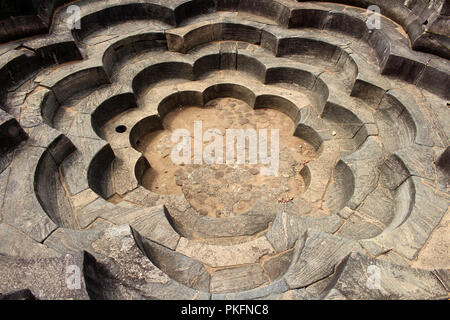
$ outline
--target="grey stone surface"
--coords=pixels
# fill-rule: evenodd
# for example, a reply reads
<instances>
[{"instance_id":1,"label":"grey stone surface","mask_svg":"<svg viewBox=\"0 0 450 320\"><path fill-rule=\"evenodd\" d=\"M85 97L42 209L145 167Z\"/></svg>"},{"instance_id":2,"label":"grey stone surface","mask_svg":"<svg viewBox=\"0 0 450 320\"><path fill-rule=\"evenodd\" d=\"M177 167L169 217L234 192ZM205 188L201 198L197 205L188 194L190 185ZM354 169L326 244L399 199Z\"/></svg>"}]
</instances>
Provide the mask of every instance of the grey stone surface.
<instances>
[{"instance_id":1,"label":"grey stone surface","mask_svg":"<svg viewBox=\"0 0 450 320\"><path fill-rule=\"evenodd\" d=\"M86 288L85 273L85 258L83 253L53 258L44 258L44 257L28 260L20 258L0 257L0 291L7 294L21 290L30 290L34 297L40 300L88 300L90 297Z\"/></svg>"},{"instance_id":2,"label":"grey stone surface","mask_svg":"<svg viewBox=\"0 0 450 320\"><path fill-rule=\"evenodd\" d=\"M447 291L448 292L450 292L450 272L449 270L439 269L440 270L435 270L434 272L443 285Z\"/></svg>"},{"instance_id":3,"label":"grey stone surface","mask_svg":"<svg viewBox=\"0 0 450 320\"><path fill-rule=\"evenodd\" d=\"M58 168L58 165L50 152L46 151L42 156L35 172L34 182L36 194L42 207L55 224L61 227L72 228L78 228L69 199L64 188Z\"/></svg>"},{"instance_id":4,"label":"grey stone surface","mask_svg":"<svg viewBox=\"0 0 450 320\"><path fill-rule=\"evenodd\" d=\"M107 222L103 220L96 223L94 225L91 229L83 231L60 228L56 229L44 242L43 244L61 254L74 254L80 251L86 251L92 253L94 252L91 244L99 238L103 234L106 229L114 227L112 223Z\"/></svg>"},{"instance_id":5,"label":"grey stone surface","mask_svg":"<svg viewBox=\"0 0 450 320\"><path fill-rule=\"evenodd\" d=\"M392 190L396 189L399 186L410 176L410 174L401 159L394 155L390 155L385 161L379 168L380 172L380 181L382 186Z\"/></svg>"},{"instance_id":6,"label":"grey stone surface","mask_svg":"<svg viewBox=\"0 0 450 320\"><path fill-rule=\"evenodd\" d=\"M47 89L42 89L37 91L30 94L25 101L26 107L24 110L23 115L20 121L21 125L26 128L38 126L44 122L42 114L44 113L41 108L41 104L42 104L46 94L50 91Z\"/></svg>"},{"instance_id":7,"label":"grey stone surface","mask_svg":"<svg viewBox=\"0 0 450 320\"><path fill-rule=\"evenodd\" d=\"M101 218L117 225L125 224L127 223L143 237L153 241L170 249L175 250L180 239L180 235L174 230L168 219L167 209L163 206L158 206L150 208L142 208L126 202L116 207L110 203L98 198L83 208L79 213L82 217L80 221L85 225L85 219L91 222L97 218Z\"/></svg>"},{"instance_id":8,"label":"grey stone surface","mask_svg":"<svg viewBox=\"0 0 450 320\"><path fill-rule=\"evenodd\" d=\"M127 201L138 204L139 205L150 207L156 206L159 199L160 199L160 195L154 193L142 187L138 187L138 188L126 194L124 198Z\"/></svg>"},{"instance_id":9,"label":"grey stone surface","mask_svg":"<svg viewBox=\"0 0 450 320\"><path fill-rule=\"evenodd\" d=\"M30 238L25 234L12 227L5 224L0 224L0 255L2 255L27 259L36 258L34 259L54 257L60 256L58 252Z\"/></svg>"},{"instance_id":10,"label":"grey stone surface","mask_svg":"<svg viewBox=\"0 0 450 320\"><path fill-rule=\"evenodd\" d=\"M377 221L386 226L388 226L392 220L394 212L394 204L395 202L394 197L388 189L382 188L378 188L366 198L362 204L358 209L358 211Z\"/></svg>"},{"instance_id":11,"label":"grey stone surface","mask_svg":"<svg viewBox=\"0 0 450 320\"><path fill-rule=\"evenodd\" d=\"M348 167L341 161L336 165L333 171L332 180L325 193L324 200L324 207L330 211L330 212L335 213L339 211L347 204L351 197L355 193L354 186L354 178L352 173Z\"/></svg>"},{"instance_id":12,"label":"grey stone surface","mask_svg":"<svg viewBox=\"0 0 450 320\"><path fill-rule=\"evenodd\" d=\"M411 180L414 184L415 192L415 200L410 214L407 219L401 226L389 233L380 235L377 239L379 243L393 249L404 256L409 259L413 259L425 243L431 233L441 220L449 206L448 200L440 198L435 194L433 189L425 184L418 177L412 177Z\"/></svg>"},{"instance_id":13,"label":"grey stone surface","mask_svg":"<svg viewBox=\"0 0 450 320\"><path fill-rule=\"evenodd\" d=\"M14 152L14 150L9 150L9 152L6 152L0 155L0 172L3 173L8 167L11 163L13 158Z\"/></svg>"},{"instance_id":14,"label":"grey stone surface","mask_svg":"<svg viewBox=\"0 0 450 320\"><path fill-rule=\"evenodd\" d=\"M277 215L271 227L267 233L267 237L277 252L280 252L288 250L292 248L298 240L302 238L308 228L319 230L330 234L337 232L344 223L344 220L338 216L334 214L333 215L321 218L305 216L301 217L284 212Z\"/></svg>"},{"instance_id":15,"label":"grey stone surface","mask_svg":"<svg viewBox=\"0 0 450 320\"><path fill-rule=\"evenodd\" d=\"M300 238L304 237L307 229L304 224L303 225L298 217L293 216L283 212L277 215L270 229L267 234L267 238L278 253L284 251L291 249Z\"/></svg>"},{"instance_id":16,"label":"grey stone surface","mask_svg":"<svg viewBox=\"0 0 450 320\"><path fill-rule=\"evenodd\" d=\"M325 141L319 149L320 153L318 159L307 164L310 175L308 189L302 194L302 198L306 201L314 205L319 206L321 205L324 196L327 191L327 187L333 172L338 162L339 152L339 146L331 141ZM352 191L352 185L348 185L345 187Z\"/></svg>"},{"instance_id":17,"label":"grey stone surface","mask_svg":"<svg viewBox=\"0 0 450 320\"><path fill-rule=\"evenodd\" d=\"M261 214L254 207L250 213L228 219L227 218L221 219L215 219L207 217L203 217L197 220L195 226L196 231L204 237L212 238L215 237L226 237L247 235L256 233L266 229L272 218L269 215Z\"/></svg>"},{"instance_id":18,"label":"grey stone surface","mask_svg":"<svg viewBox=\"0 0 450 320\"><path fill-rule=\"evenodd\" d=\"M25 132L19 124L16 119L1 109L0 110L0 152L6 150L17 145L28 138Z\"/></svg>"},{"instance_id":19,"label":"grey stone surface","mask_svg":"<svg viewBox=\"0 0 450 320\"><path fill-rule=\"evenodd\" d=\"M348 219L350 217L354 214L354 210L352 210L352 209L348 207L345 207L339 211L338 215L344 219Z\"/></svg>"},{"instance_id":20,"label":"grey stone surface","mask_svg":"<svg viewBox=\"0 0 450 320\"><path fill-rule=\"evenodd\" d=\"M9 178L10 170L8 167L7 169L0 173L0 208L4 207L3 206L3 202L7 186Z\"/></svg>"},{"instance_id":21,"label":"grey stone surface","mask_svg":"<svg viewBox=\"0 0 450 320\"><path fill-rule=\"evenodd\" d=\"M337 233L339 236L352 239L369 239L374 237L382 233L383 229L383 225L377 224L367 218L365 218L358 214L355 214L350 217L340 229Z\"/></svg>"},{"instance_id":22,"label":"grey stone surface","mask_svg":"<svg viewBox=\"0 0 450 320\"><path fill-rule=\"evenodd\" d=\"M149 211L143 208L127 202L123 202L116 205L101 198L99 198L94 201L83 208L78 212L77 217L81 228L85 228L92 224L96 219L101 218L116 224L123 224L125 221L131 224L133 224L134 219L138 219Z\"/></svg>"},{"instance_id":23,"label":"grey stone surface","mask_svg":"<svg viewBox=\"0 0 450 320\"><path fill-rule=\"evenodd\" d=\"M308 228L319 230L328 233L333 234L337 232L342 226L346 222L336 214L332 214L323 218L313 217L301 217L302 223Z\"/></svg>"},{"instance_id":24,"label":"grey stone surface","mask_svg":"<svg viewBox=\"0 0 450 320\"><path fill-rule=\"evenodd\" d=\"M425 69L422 75L419 80L418 84L422 87L428 90L436 93L444 97L449 98L448 89L448 77L449 65L448 60L438 60L432 59Z\"/></svg>"},{"instance_id":25,"label":"grey stone surface","mask_svg":"<svg viewBox=\"0 0 450 320\"><path fill-rule=\"evenodd\" d=\"M450 154L450 147L448 147L443 151L438 153L437 160L436 158L435 164L437 169L437 173L438 187L439 189L445 191L443 192L450 190L450 160L449 162Z\"/></svg>"},{"instance_id":26,"label":"grey stone surface","mask_svg":"<svg viewBox=\"0 0 450 320\"><path fill-rule=\"evenodd\" d=\"M82 114L80 113L75 116L73 121L68 132L69 137L70 136L84 138L97 139L99 138L95 132L92 126L91 121L91 115L87 114Z\"/></svg>"},{"instance_id":27,"label":"grey stone surface","mask_svg":"<svg viewBox=\"0 0 450 320\"><path fill-rule=\"evenodd\" d=\"M211 278L211 293L221 294L245 291L256 288L268 283L269 279L265 276L264 271L260 265L256 264L250 264L248 265L215 271Z\"/></svg>"},{"instance_id":28,"label":"grey stone surface","mask_svg":"<svg viewBox=\"0 0 450 320\"><path fill-rule=\"evenodd\" d=\"M291 265L284 277L287 283L291 289L295 289L305 287L332 274L335 266L339 263L351 252L361 250L359 244L354 241L323 233L315 230L309 229L306 236L301 243L297 244Z\"/></svg>"},{"instance_id":29,"label":"grey stone surface","mask_svg":"<svg viewBox=\"0 0 450 320\"><path fill-rule=\"evenodd\" d=\"M308 295L309 295L311 300L319 300L321 296L321 295L333 279L333 275L330 276L322 280L320 280L310 285L304 289Z\"/></svg>"},{"instance_id":30,"label":"grey stone surface","mask_svg":"<svg viewBox=\"0 0 450 320\"><path fill-rule=\"evenodd\" d=\"M134 299L180 299L184 300L199 299L208 299L209 295L184 286L172 280L163 272L154 265L142 252L136 244L134 236L129 226L120 226L105 230L101 236L91 244L95 258L95 262L87 272L89 274L91 297L95 299L123 299L127 300Z\"/></svg>"},{"instance_id":31,"label":"grey stone surface","mask_svg":"<svg viewBox=\"0 0 450 320\"><path fill-rule=\"evenodd\" d=\"M348 207L354 209L365 199L367 195L375 189L378 182L379 173L375 168L380 165L382 161L382 150L379 141L373 137L369 137L360 149L351 155L346 157L344 160L353 173L355 181L355 192L347 204Z\"/></svg>"},{"instance_id":32,"label":"grey stone surface","mask_svg":"<svg viewBox=\"0 0 450 320\"><path fill-rule=\"evenodd\" d=\"M146 209L144 214L134 220L129 222L133 229L137 231L145 238L160 244L170 249L175 250L180 240L180 236L173 228L168 219L167 209L161 205L150 209Z\"/></svg>"},{"instance_id":33,"label":"grey stone surface","mask_svg":"<svg viewBox=\"0 0 450 320\"><path fill-rule=\"evenodd\" d=\"M3 216L4 222L18 229L37 241L43 241L51 232L57 228L56 224L50 219L44 211L36 198L33 184L36 165L41 157L44 150L40 148L25 148L17 150L15 156L4 201L3 210Z\"/></svg>"},{"instance_id":34,"label":"grey stone surface","mask_svg":"<svg viewBox=\"0 0 450 320\"><path fill-rule=\"evenodd\" d=\"M394 96L390 94L385 94L378 106L378 110L375 114L375 118L379 131L379 135L381 138L386 152L392 153L399 149L405 148L413 143L415 138L416 133L415 130L421 130L416 125L411 113L407 110L405 104L400 101ZM429 136L426 132L424 135L429 142Z\"/></svg>"},{"instance_id":35,"label":"grey stone surface","mask_svg":"<svg viewBox=\"0 0 450 320\"><path fill-rule=\"evenodd\" d=\"M114 189L115 192L120 195L123 195L135 189L139 186L139 181L140 177L137 177L136 174L138 172L136 168L142 158L142 154L131 148L121 150L117 150L115 153L116 158L112 165L112 177ZM143 171L149 167L147 163L145 165L147 168L143 168Z\"/></svg>"},{"instance_id":36,"label":"grey stone surface","mask_svg":"<svg viewBox=\"0 0 450 320\"><path fill-rule=\"evenodd\" d=\"M81 228L86 228L99 217L102 213L106 213L113 214L117 211L121 211L112 204L98 197L96 200L90 203L81 209L77 214L77 219L79 224Z\"/></svg>"},{"instance_id":37,"label":"grey stone surface","mask_svg":"<svg viewBox=\"0 0 450 320\"><path fill-rule=\"evenodd\" d=\"M2 22L9 29L2 30L1 37L1 41L5 42L43 33L47 32L50 26L52 16L57 7L58 3L60 6L66 2L62 1L58 2L54 0L43 3L41 6L35 6L31 3L25 2L19 6L9 3L4 6L4 14L2 17ZM17 19L22 15L23 19Z\"/></svg>"},{"instance_id":38,"label":"grey stone surface","mask_svg":"<svg viewBox=\"0 0 450 320\"><path fill-rule=\"evenodd\" d=\"M278 295L283 293L287 291L288 287L283 279L278 281L274 282L269 285L254 289L237 293L221 294L212 294L211 300L247 300L262 299L260 298L266 299L270 299L272 295Z\"/></svg>"},{"instance_id":39,"label":"grey stone surface","mask_svg":"<svg viewBox=\"0 0 450 320\"><path fill-rule=\"evenodd\" d=\"M282 253L263 262L263 267L270 279L272 281L276 280L282 277L287 270L290 265L293 254L293 250L289 250L289 251Z\"/></svg>"},{"instance_id":40,"label":"grey stone surface","mask_svg":"<svg viewBox=\"0 0 450 320\"><path fill-rule=\"evenodd\" d=\"M393 251L388 251L388 252L381 254L383 255L377 256L377 259L391 263L397 265L406 267L410 267L410 264L408 260L398 254Z\"/></svg>"},{"instance_id":41,"label":"grey stone surface","mask_svg":"<svg viewBox=\"0 0 450 320\"><path fill-rule=\"evenodd\" d=\"M447 298L447 293L443 286L431 271L407 268L369 258L365 255L354 253L345 259L338 267L333 280L329 285L324 293L324 299L341 299L339 298L351 299L383 300L416 299L440 299ZM375 279L379 274L379 282Z\"/></svg>"},{"instance_id":42,"label":"grey stone surface","mask_svg":"<svg viewBox=\"0 0 450 320\"><path fill-rule=\"evenodd\" d=\"M308 300L312 300L312 297L307 293L306 289L300 289L296 290L289 290L283 293L273 294L270 295L262 298L259 300L298 300L303 301Z\"/></svg>"},{"instance_id":43,"label":"grey stone surface","mask_svg":"<svg viewBox=\"0 0 450 320\"><path fill-rule=\"evenodd\" d=\"M143 239L141 245L145 253L154 264L171 278L191 288L202 291L209 292L210 284L210 276L202 264L197 261L177 252L171 250L149 240Z\"/></svg>"},{"instance_id":44,"label":"grey stone surface","mask_svg":"<svg viewBox=\"0 0 450 320\"><path fill-rule=\"evenodd\" d=\"M78 150L71 154L62 165L62 174L65 181L66 181L69 192L73 195L77 194L87 189L89 185L87 178L87 173L89 165L96 153L104 147L106 143L103 141L84 138L72 137L71 140Z\"/></svg>"},{"instance_id":45,"label":"grey stone surface","mask_svg":"<svg viewBox=\"0 0 450 320\"><path fill-rule=\"evenodd\" d=\"M436 175L435 170L433 163L434 159L434 154L433 149L425 146L413 145L409 147L398 151L397 150L396 154L402 161L411 175L420 177L425 178L430 180L434 180Z\"/></svg>"},{"instance_id":46,"label":"grey stone surface","mask_svg":"<svg viewBox=\"0 0 450 320\"><path fill-rule=\"evenodd\" d=\"M405 89L393 89L395 90L390 90L387 96L391 96L398 103L404 106L406 113L402 114L399 120L405 121L409 127L411 126L413 121L415 128L415 142L420 145L427 146L437 146L444 147L448 145L448 137L442 131L442 126L436 116L433 112L429 101L423 99L423 96L415 90L406 91ZM420 108L411 107L415 104L419 104Z\"/></svg>"},{"instance_id":47,"label":"grey stone surface","mask_svg":"<svg viewBox=\"0 0 450 320\"><path fill-rule=\"evenodd\" d=\"M223 245L202 243L201 241L189 240L185 238L181 238L176 251L194 258L211 267L225 267L237 265L242 265L254 263L258 263L262 257L275 253L268 240L264 237L259 237L259 238L249 241L231 245L226 243Z\"/></svg>"}]
</instances>

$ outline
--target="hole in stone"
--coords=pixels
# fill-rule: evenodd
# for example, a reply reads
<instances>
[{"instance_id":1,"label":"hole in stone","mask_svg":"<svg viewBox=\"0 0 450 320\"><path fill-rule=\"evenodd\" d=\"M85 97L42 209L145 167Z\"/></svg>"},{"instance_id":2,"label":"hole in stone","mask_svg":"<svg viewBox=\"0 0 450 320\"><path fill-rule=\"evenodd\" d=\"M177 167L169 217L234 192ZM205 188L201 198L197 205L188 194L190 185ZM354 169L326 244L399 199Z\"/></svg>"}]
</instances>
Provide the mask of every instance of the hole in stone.
<instances>
[{"instance_id":1,"label":"hole in stone","mask_svg":"<svg viewBox=\"0 0 450 320\"><path fill-rule=\"evenodd\" d=\"M116 130L117 133L125 133L127 131L127 127L123 125L119 125L121 126L117 126L115 130Z\"/></svg>"},{"instance_id":2,"label":"hole in stone","mask_svg":"<svg viewBox=\"0 0 450 320\"><path fill-rule=\"evenodd\" d=\"M428 20L427 20L422 24L427 25L428 24Z\"/></svg>"}]
</instances>

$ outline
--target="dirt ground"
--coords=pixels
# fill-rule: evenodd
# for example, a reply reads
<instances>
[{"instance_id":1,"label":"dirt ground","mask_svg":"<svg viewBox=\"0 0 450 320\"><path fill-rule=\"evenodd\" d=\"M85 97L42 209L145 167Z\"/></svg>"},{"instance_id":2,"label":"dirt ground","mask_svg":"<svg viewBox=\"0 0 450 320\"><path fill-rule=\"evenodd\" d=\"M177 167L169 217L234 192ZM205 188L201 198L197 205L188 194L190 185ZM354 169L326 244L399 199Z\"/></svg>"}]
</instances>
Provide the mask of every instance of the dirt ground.
<instances>
[{"instance_id":1,"label":"dirt ground","mask_svg":"<svg viewBox=\"0 0 450 320\"><path fill-rule=\"evenodd\" d=\"M214 217L227 217L243 214L251 208L257 199L272 202L281 202L292 201L305 190L305 182L300 172L304 165L317 157L315 149L303 140L294 136L295 126L291 118L276 109L253 109L243 101L231 98L221 98L209 102L205 107L191 106L180 108L172 111L163 120L164 130L153 132L140 139L140 150L145 156L152 167L144 174L142 185L157 194L184 194L192 206L199 214ZM271 143L271 130L279 129L280 161L278 176L265 175L261 173L262 164L248 164L248 155L249 143L246 144L246 163L237 165L217 164L209 165L205 163L201 164L176 165L171 159L172 148L177 144L171 141L171 135L177 129L187 129L193 136L194 128L194 121L202 121L203 133L210 129L217 129L222 133L224 142L224 159L226 159L225 134L227 129L267 129L269 156ZM203 141L204 149L212 141ZM192 138L192 160L194 155Z\"/></svg>"}]
</instances>

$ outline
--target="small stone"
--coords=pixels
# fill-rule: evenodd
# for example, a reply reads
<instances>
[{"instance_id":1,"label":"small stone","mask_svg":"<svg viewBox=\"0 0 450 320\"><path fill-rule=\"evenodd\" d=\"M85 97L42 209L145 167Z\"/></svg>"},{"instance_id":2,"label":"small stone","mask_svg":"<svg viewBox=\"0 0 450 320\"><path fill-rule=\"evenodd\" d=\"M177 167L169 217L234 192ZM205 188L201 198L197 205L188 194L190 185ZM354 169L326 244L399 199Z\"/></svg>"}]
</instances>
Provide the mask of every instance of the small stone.
<instances>
[{"instance_id":1,"label":"small stone","mask_svg":"<svg viewBox=\"0 0 450 320\"><path fill-rule=\"evenodd\" d=\"M220 171L219 171L215 173L215 177L216 179L220 179L224 177L224 172Z\"/></svg>"},{"instance_id":2,"label":"small stone","mask_svg":"<svg viewBox=\"0 0 450 320\"><path fill-rule=\"evenodd\" d=\"M239 118L239 123L240 125L244 125L249 123L249 120L246 118Z\"/></svg>"}]
</instances>

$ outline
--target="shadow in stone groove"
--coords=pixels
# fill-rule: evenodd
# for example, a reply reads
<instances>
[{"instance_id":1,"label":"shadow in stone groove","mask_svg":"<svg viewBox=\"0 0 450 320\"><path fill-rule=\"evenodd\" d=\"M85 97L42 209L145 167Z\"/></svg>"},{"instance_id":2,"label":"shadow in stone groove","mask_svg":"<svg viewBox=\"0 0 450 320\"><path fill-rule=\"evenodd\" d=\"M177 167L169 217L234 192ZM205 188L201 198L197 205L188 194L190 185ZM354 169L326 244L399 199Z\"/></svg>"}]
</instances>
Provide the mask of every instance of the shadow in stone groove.
<instances>
[{"instance_id":1,"label":"shadow in stone groove","mask_svg":"<svg viewBox=\"0 0 450 320\"><path fill-rule=\"evenodd\" d=\"M323 110L329 97L329 89L326 83L321 79L317 77L314 73L300 69L298 69L291 67L272 67L267 70L265 77L265 84L290 83L295 84L312 91L315 95L317 100L318 106L317 110Z\"/></svg>"},{"instance_id":2,"label":"shadow in stone groove","mask_svg":"<svg viewBox=\"0 0 450 320\"><path fill-rule=\"evenodd\" d=\"M135 149L139 151L140 142L140 138L149 133L155 131L162 130L164 129L160 118L156 114L152 116L148 117L141 120L136 124L134 126L131 130L129 136L131 146Z\"/></svg>"},{"instance_id":3,"label":"shadow in stone groove","mask_svg":"<svg viewBox=\"0 0 450 320\"><path fill-rule=\"evenodd\" d=\"M261 95L256 98L254 109L263 108L268 108L277 110L285 114L291 118L296 125L300 120L300 110L295 104L288 100L284 98L278 96L272 95Z\"/></svg>"},{"instance_id":4,"label":"shadow in stone groove","mask_svg":"<svg viewBox=\"0 0 450 320\"><path fill-rule=\"evenodd\" d=\"M115 264L114 261L105 264L99 261L91 254L85 251L84 256L83 274L87 292L90 299L93 300L105 300L142 299L142 298L150 300L153 298L149 297L143 297L142 292L127 281L129 279L117 277L107 268L121 268Z\"/></svg>"},{"instance_id":5,"label":"shadow in stone groove","mask_svg":"<svg viewBox=\"0 0 450 320\"><path fill-rule=\"evenodd\" d=\"M72 0L48 0L44 1L26 0L22 0L20 1L0 1L0 22L2 26L0 33L0 43L48 32L51 25L53 13L59 7L71 1Z\"/></svg>"},{"instance_id":6,"label":"shadow in stone groove","mask_svg":"<svg viewBox=\"0 0 450 320\"><path fill-rule=\"evenodd\" d=\"M447 147L446 149L440 156L435 163L439 173L442 177L442 182L446 184L447 188L450 183L450 147Z\"/></svg>"},{"instance_id":7,"label":"shadow in stone groove","mask_svg":"<svg viewBox=\"0 0 450 320\"><path fill-rule=\"evenodd\" d=\"M385 234L394 230L399 227L404 223L405 223L411 214L414 206L416 196L416 192L414 184L411 179L407 179L393 192L394 198L394 210L392 219L390 223L387 228L383 232Z\"/></svg>"},{"instance_id":8,"label":"shadow in stone groove","mask_svg":"<svg viewBox=\"0 0 450 320\"><path fill-rule=\"evenodd\" d=\"M233 98L244 101L250 106L254 106L256 98L255 94L249 89L243 86L235 84L229 83L221 83L223 84L218 84L210 87L206 89L203 93L203 98L205 104L210 101L215 99L222 98Z\"/></svg>"},{"instance_id":9,"label":"shadow in stone groove","mask_svg":"<svg viewBox=\"0 0 450 320\"><path fill-rule=\"evenodd\" d=\"M181 284L193 289L205 292L209 292L210 288L211 276L205 268L203 264L182 254L167 248L152 241L144 238L136 231L132 229L133 235L137 245L141 251L155 266L166 274L172 279Z\"/></svg>"},{"instance_id":10,"label":"shadow in stone groove","mask_svg":"<svg viewBox=\"0 0 450 320\"><path fill-rule=\"evenodd\" d=\"M28 136L24 130L22 129L17 120L7 113L0 109L0 155L2 155L19 144L23 141L28 139Z\"/></svg>"},{"instance_id":11,"label":"shadow in stone groove","mask_svg":"<svg viewBox=\"0 0 450 320\"><path fill-rule=\"evenodd\" d=\"M91 116L91 120L92 126L94 130L98 136L104 139L104 135L100 129L111 119L125 111L133 108L137 108L137 102L134 94L130 93L124 93L110 98L102 103L97 108Z\"/></svg>"},{"instance_id":12,"label":"shadow in stone groove","mask_svg":"<svg viewBox=\"0 0 450 320\"><path fill-rule=\"evenodd\" d=\"M322 118L328 123L330 130L333 130L337 132L337 137L345 139L352 139L360 129L363 125L362 121L352 112L349 110L333 103L328 103L325 108L322 114Z\"/></svg>"},{"instance_id":13,"label":"shadow in stone groove","mask_svg":"<svg viewBox=\"0 0 450 320\"><path fill-rule=\"evenodd\" d=\"M383 141L384 147L386 152L391 153L413 144L417 136L418 128L410 112L401 101L394 96L388 93L382 99L375 113L375 120L377 124L380 135Z\"/></svg>"},{"instance_id":14,"label":"shadow in stone groove","mask_svg":"<svg viewBox=\"0 0 450 320\"><path fill-rule=\"evenodd\" d=\"M166 38L163 32L148 32L150 33L145 33L129 36L112 44L108 49L106 49L103 55L102 60L106 73L111 77L114 75L115 67L118 64L135 56L146 52L158 50L167 50L167 45Z\"/></svg>"},{"instance_id":15,"label":"shadow in stone groove","mask_svg":"<svg viewBox=\"0 0 450 320\"><path fill-rule=\"evenodd\" d=\"M110 169L113 161L115 159L115 155L111 148L112 147L108 144L99 151L94 157L89 165L87 177L90 188L105 199L109 198L114 194L113 189Z\"/></svg>"},{"instance_id":16,"label":"shadow in stone groove","mask_svg":"<svg viewBox=\"0 0 450 320\"><path fill-rule=\"evenodd\" d=\"M86 288L88 294L90 299L96 300L121 299L120 294L115 292L114 288L111 283L113 278L112 276L105 266L97 262L95 258L90 254L84 251L84 273Z\"/></svg>"},{"instance_id":17,"label":"shadow in stone groove","mask_svg":"<svg viewBox=\"0 0 450 320\"><path fill-rule=\"evenodd\" d=\"M167 62L153 65L143 70L133 79L132 86L133 90L138 97L153 84L159 81L164 80L178 78L190 80L195 80L192 67L190 64L179 62Z\"/></svg>"},{"instance_id":18,"label":"shadow in stone groove","mask_svg":"<svg viewBox=\"0 0 450 320\"><path fill-rule=\"evenodd\" d=\"M313 0L317 2L332 2L359 7L365 9L372 5L378 5L381 9L382 15L387 17L400 25L408 35L410 41L414 50L432 53L448 59L450 53L448 47L448 41L439 29L438 25L442 23L442 19L446 19L448 12L448 1L444 0L431 1L404 1L368 0L364 1L352 0ZM341 23L341 25L348 25L354 28L356 26L346 23ZM297 0L301 3L309 0ZM422 8L426 2L427 8ZM339 18L334 24L340 20ZM428 22L432 22L431 26Z\"/></svg>"},{"instance_id":19,"label":"shadow in stone groove","mask_svg":"<svg viewBox=\"0 0 450 320\"><path fill-rule=\"evenodd\" d=\"M316 151L319 151L323 143L323 140L317 132L316 130L315 130L311 127L307 125L300 123L297 127L295 131L294 136L298 137L304 140L310 144L314 147Z\"/></svg>"},{"instance_id":20,"label":"shadow in stone groove","mask_svg":"<svg viewBox=\"0 0 450 320\"><path fill-rule=\"evenodd\" d=\"M34 175L34 190L37 198L41 206L53 222L61 227L75 229L78 227L73 214L71 205L64 189L59 170L59 167L66 158L76 150L75 147L69 139L63 135L61 135L54 140L42 154L36 167Z\"/></svg>"},{"instance_id":21,"label":"shadow in stone groove","mask_svg":"<svg viewBox=\"0 0 450 320\"><path fill-rule=\"evenodd\" d=\"M87 293L91 300L120 300L145 299L149 300L174 297L183 297L186 293L191 299L196 293L209 292L209 275L200 263L191 259L191 261L182 260L183 265L178 274L186 280L190 279L197 282L197 267L203 268L203 276L199 282L204 284L204 290L198 291L182 284L178 279L170 279L171 275L162 270L147 256L144 243L149 241L141 237L135 230L131 229L133 240L132 248L129 248L131 252L125 252L121 245L104 248L105 252L83 252L83 275ZM108 238L108 242L118 240ZM179 270L175 266L175 272ZM187 281L187 285L193 283ZM175 260L176 264L181 261ZM168 249L171 252L176 253Z\"/></svg>"},{"instance_id":22,"label":"shadow in stone groove","mask_svg":"<svg viewBox=\"0 0 450 320\"><path fill-rule=\"evenodd\" d=\"M147 3L133 3L131 4L121 5L110 7L83 17L79 22L81 23L82 29L73 29L73 35L76 39L81 40L98 30L118 23L130 20L149 19L154 19L173 26L176 24L174 15L172 10L166 7L157 4Z\"/></svg>"},{"instance_id":23,"label":"shadow in stone groove","mask_svg":"<svg viewBox=\"0 0 450 320\"><path fill-rule=\"evenodd\" d=\"M30 290L26 289L27 290L23 290L12 293L6 294L4 295L0 294L0 301L5 300L37 300Z\"/></svg>"},{"instance_id":24,"label":"shadow in stone groove","mask_svg":"<svg viewBox=\"0 0 450 320\"><path fill-rule=\"evenodd\" d=\"M326 207L332 212L336 213L345 207L346 203L350 200L354 192L355 186L354 177L352 172L348 166L343 161L339 161L334 169L333 174L333 181L327 191L324 199Z\"/></svg>"}]
</instances>

